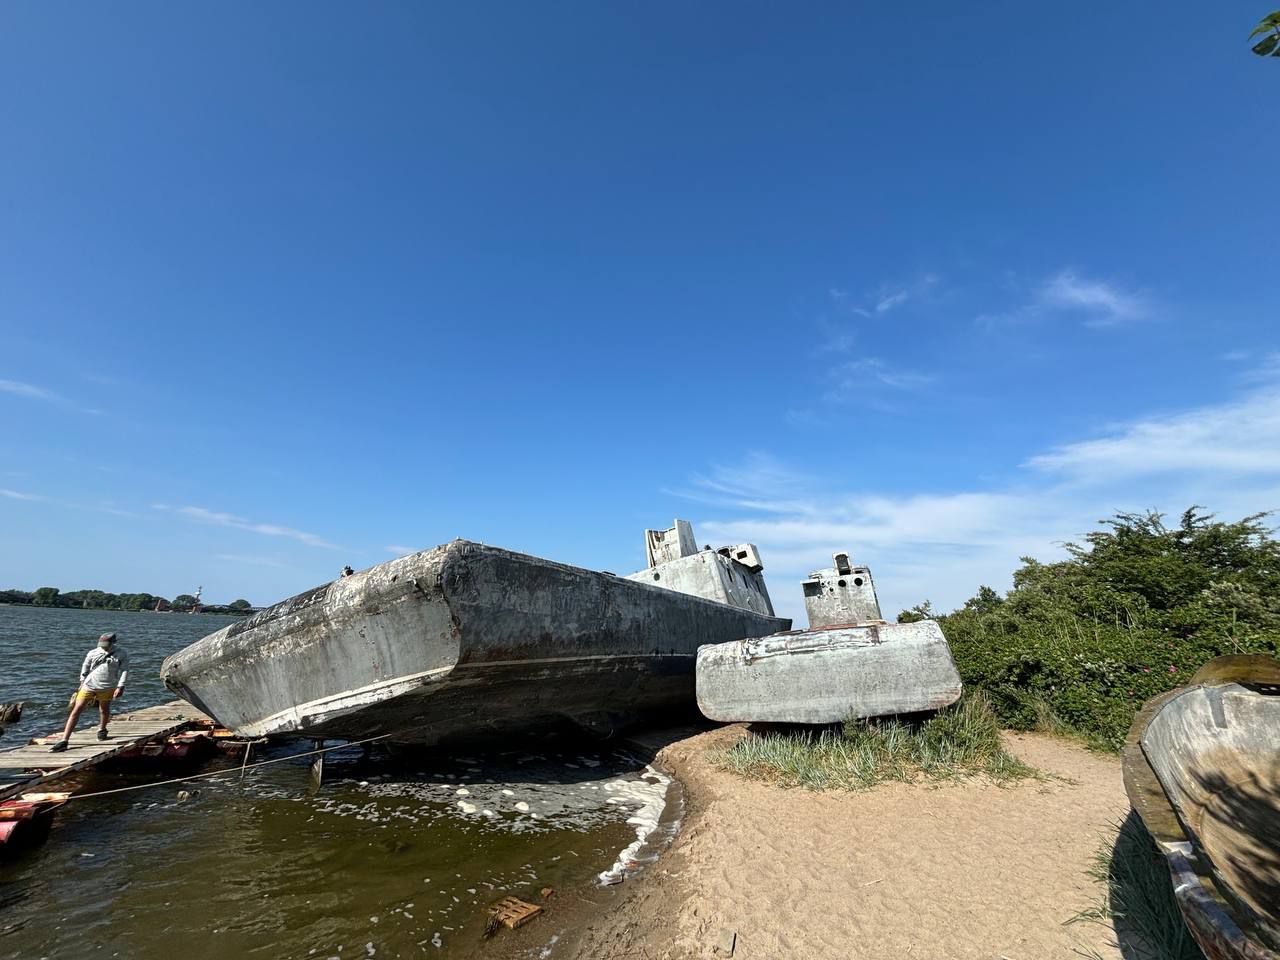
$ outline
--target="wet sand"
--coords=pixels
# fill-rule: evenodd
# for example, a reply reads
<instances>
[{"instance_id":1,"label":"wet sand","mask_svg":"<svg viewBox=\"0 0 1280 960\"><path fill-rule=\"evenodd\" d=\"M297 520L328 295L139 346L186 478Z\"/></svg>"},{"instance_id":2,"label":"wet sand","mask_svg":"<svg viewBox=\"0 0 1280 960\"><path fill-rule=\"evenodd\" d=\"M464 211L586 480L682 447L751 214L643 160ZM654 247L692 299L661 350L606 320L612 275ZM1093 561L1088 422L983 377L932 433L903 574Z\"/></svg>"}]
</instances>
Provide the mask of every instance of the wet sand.
<instances>
[{"instance_id":1,"label":"wet sand","mask_svg":"<svg viewBox=\"0 0 1280 960\"><path fill-rule=\"evenodd\" d=\"M1097 904L1101 888L1085 874L1095 854L1128 810L1117 758L1093 754L1073 744L1040 735L1010 735L1011 750L1055 779L1002 787L980 781L936 786L891 784L858 793L786 790L721 771L707 759L708 751L730 745L744 730L736 725L676 740L659 753L655 764L680 778L685 788L686 814L683 829L663 859L623 886L622 896L560 943L554 955L595 960L653 960L720 957L731 930L736 960L879 958L1021 960L1096 954L1109 960L1121 957L1111 925L1064 922L1078 912Z\"/></svg>"}]
</instances>

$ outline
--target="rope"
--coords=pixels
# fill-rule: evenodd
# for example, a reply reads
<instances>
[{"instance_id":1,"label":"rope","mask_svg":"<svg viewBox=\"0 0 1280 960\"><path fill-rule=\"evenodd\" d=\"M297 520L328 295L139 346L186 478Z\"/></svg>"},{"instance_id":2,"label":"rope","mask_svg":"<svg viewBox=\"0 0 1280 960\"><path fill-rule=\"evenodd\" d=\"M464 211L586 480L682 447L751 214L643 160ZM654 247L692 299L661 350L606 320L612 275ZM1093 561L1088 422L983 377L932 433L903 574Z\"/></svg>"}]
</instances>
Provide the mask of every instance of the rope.
<instances>
[{"instance_id":1,"label":"rope","mask_svg":"<svg viewBox=\"0 0 1280 960\"><path fill-rule=\"evenodd\" d=\"M245 770L314 755L352 747L384 739L392 734L384 734L378 736L313 750L282 757L259 761L250 765L242 765L239 769L219 770L196 774L190 776L81 794L74 794L67 799L75 800L127 792L161 786L176 784L201 779L234 774L238 771L242 777Z\"/></svg>"}]
</instances>

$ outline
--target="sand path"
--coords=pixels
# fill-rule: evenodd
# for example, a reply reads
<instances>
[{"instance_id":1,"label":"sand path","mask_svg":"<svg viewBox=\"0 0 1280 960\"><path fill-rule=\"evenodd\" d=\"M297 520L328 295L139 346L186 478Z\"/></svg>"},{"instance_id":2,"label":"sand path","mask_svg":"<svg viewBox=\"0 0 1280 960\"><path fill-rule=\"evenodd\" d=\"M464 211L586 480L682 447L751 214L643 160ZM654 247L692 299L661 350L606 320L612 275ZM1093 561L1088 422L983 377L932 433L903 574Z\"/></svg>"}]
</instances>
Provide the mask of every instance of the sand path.
<instances>
[{"instance_id":1,"label":"sand path","mask_svg":"<svg viewBox=\"0 0 1280 960\"><path fill-rule=\"evenodd\" d=\"M1064 779L1002 787L978 782L935 786L891 784L860 793L791 791L745 780L715 768L707 759L707 750L733 743L743 728L728 726L667 745L656 761L684 781L688 808L685 826L668 853L633 884L618 907L593 923L566 953L587 960L650 960L725 956L715 948L728 930L736 933L735 960L814 960L854 958L932 960L975 958L1025 960L1098 954L1107 960L1120 958L1112 928L1095 923L1063 924L1074 914L1097 903L1101 888L1085 875L1094 854L1127 810L1117 758L1092 754L1070 743L1037 735L1010 735L1011 750L1043 771Z\"/></svg>"}]
</instances>

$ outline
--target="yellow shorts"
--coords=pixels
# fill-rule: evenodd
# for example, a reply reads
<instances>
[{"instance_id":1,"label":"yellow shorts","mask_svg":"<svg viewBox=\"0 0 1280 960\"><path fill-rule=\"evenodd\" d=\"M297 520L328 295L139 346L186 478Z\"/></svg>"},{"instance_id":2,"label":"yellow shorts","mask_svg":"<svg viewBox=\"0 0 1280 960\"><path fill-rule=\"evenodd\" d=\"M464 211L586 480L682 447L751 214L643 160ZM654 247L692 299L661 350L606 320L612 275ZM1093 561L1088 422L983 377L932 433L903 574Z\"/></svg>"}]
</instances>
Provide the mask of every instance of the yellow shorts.
<instances>
[{"instance_id":1,"label":"yellow shorts","mask_svg":"<svg viewBox=\"0 0 1280 960\"><path fill-rule=\"evenodd\" d=\"M114 698L114 690L100 691L93 691L85 689L79 689L72 699L72 704L78 702L83 703L89 701L96 701L100 703L109 702Z\"/></svg>"}]
</instances>

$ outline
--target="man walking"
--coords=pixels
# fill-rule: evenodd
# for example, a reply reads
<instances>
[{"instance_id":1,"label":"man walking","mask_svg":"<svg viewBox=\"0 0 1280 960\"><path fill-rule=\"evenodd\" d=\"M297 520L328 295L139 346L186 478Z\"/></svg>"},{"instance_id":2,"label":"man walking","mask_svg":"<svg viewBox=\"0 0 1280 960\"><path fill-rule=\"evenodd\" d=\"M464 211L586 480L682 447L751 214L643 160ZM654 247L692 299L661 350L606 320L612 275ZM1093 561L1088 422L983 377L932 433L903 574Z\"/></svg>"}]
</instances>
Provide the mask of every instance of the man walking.
<instances>
[{"instance_id":1,"label":"man walking","mask_svg":"<svg viewBox=\"0 0 1280 960\"><path fill-rule=\"evenodd\" d=\"M117 635L113 632L100 635L96 648L90 650L84 660L80 674L80 687L72 700L70 712L60 741L50 748L51 752L62 752L68 748L69 739L87 702L96 701L100 711L100 726L96 737L100 740L108 739L107 727L109 722L111 701L121 695L127 677L128 667L128 656L117 644Z\"/></svg>"}]
</instances>

